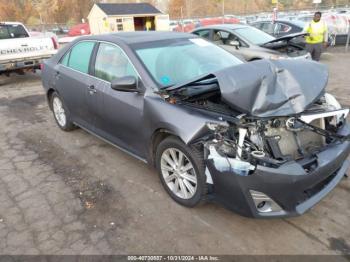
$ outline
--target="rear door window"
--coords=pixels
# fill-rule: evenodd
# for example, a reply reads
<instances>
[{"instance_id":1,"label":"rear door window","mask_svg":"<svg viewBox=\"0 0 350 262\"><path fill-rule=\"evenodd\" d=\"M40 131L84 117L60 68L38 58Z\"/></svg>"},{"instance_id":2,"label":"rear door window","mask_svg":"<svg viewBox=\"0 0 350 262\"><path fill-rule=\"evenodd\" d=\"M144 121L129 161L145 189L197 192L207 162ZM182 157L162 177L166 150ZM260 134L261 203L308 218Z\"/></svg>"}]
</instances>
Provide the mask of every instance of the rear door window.
<instances>
[{"instance_id":1,"label":"rear door window","mask_svg":"<svg viewBox=\"0 0 350 262\"><path fill-rule=\"evenodd\" d=\"M63 58L60 63L66 66L68 66L69 59L70 53L69 51Z\"/></svg>"},{"instance_id":2,"label":"rear door window","mask_svg":"<svg viewBox=\"0 0 350 262\"><path fill-rule=\"evenodd\" d=\"M193 33L201 37L209 40L210 38L210 30L199 30L201 31L197 31Z\"/></svg>"},{"instance_id":3,"label":"rear door window","mask_svg":"<svg viewBox=\"0 0 350 262\"><path fill-rule=\"evenodd\" d=\"M263 24L260 29L265 32L271 35L275 34L275 30L276 24L269 22L267 23L263 23Z\"/></svg>"},{"instance_id":4,"label":"rear door window","mask_svg":"<svg viewBox=\"0 0 350 262\"><path fill-rule=\"evenodd\" d=\"M275 30L279 33L277 34L286 34L292 30L292 27L288 25L282 23L278 23L277 29Z\"/></svg>"},{"instance_id":5,"label":"rear door window","mask_svg":"<svg viewBox=\"0 0 350 262\"><path fill-rule=\"evenodd\" d=\"M85 41L77 44L73 47L69 53L67 53L61 62L61 64L65 65L73 69L83 73L84 73L88 74L91 55L95 44L95 42L91 41Z\"/></svg>"},{"instance_id":6,"label":"rear door window","mask_svg":"<svg viewBox=\"0 0 350 262\"><path fill-rule=\"evenodd\" d=\"M253 24L253 26L261 30L264 24L265 23L257 23Z\"/></svg>"}]
</instances>

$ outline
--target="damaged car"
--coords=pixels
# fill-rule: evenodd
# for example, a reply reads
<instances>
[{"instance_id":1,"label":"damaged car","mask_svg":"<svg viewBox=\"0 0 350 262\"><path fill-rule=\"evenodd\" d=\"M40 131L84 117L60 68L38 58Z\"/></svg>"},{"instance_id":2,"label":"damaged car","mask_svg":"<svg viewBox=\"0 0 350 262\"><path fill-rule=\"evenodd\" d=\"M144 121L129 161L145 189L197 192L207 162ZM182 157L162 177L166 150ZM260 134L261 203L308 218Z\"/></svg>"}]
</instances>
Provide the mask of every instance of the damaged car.
<instances>
[{"instance_id":1,"label":"damaged car","mask_svg":"<svg viewBox=\"0 0 350 262\"><path fill-rule=\"evenodd\" d=\"M309 53L305 48L305 44L299 44L296 40L304 37L307 33L295 33L276 38L252 26L240 24L222 24L204 27L196 29L192 33L212 42L218 45L234 55L243 57L247 61L253 61L263 59L271 59L275 60L284 59L294 59L299 58L312 59Z\"/></svg>"},{"instance_id":2,"label":"damaged car","mask_svg":"<svg viewBox=\"0 0 350 262\"><path fill-rule=\"evenodd\" d=\"M294 216L303 214L327 195L343 178L349 165L347 160L350 150L349 136L350 130L346 120L349 110L341 106L333 96L325 92L329 74L325 66L305 59L295 60L261 60L245 64L231 54L210 42L190 34L161 32L134 32L82 37L66 46L55 56L44 62L42 80L55 121L62 130L67 131L80 127L156 168L163 186L172 199L184 206L193 207L202 202L209 201L219 203L241 215L260 218Z\"/></svg>"}]
</instances>

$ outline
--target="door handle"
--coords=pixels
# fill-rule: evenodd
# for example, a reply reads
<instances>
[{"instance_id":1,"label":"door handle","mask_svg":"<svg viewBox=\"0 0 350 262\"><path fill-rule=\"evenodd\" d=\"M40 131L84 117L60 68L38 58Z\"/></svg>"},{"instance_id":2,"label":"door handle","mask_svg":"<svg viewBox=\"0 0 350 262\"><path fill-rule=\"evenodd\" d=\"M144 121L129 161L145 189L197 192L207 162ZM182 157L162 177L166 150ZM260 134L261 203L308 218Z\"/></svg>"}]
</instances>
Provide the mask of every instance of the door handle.
<instances>
[{"instance_id":1,"label":"door handle","mask_svg":"<svg viewBox=\"0 0 350 262\"><path fill-rule=\"evenodd\" d=\"M57 71L55 73L55 78L58 80L60 77L60 73L61 72Z\"/></svg>"},{"instance_id":2,"label":"door handle","mask_svg":"<svg viewBox=\"0 0 350 262\"><path fill-rule=\"evenodd\" d=\"M89 94L92 95L98 92L96 91L98 90L96 90L94 85L90 85L89 87L88 85Z\"/></svg>"}]
</instances>

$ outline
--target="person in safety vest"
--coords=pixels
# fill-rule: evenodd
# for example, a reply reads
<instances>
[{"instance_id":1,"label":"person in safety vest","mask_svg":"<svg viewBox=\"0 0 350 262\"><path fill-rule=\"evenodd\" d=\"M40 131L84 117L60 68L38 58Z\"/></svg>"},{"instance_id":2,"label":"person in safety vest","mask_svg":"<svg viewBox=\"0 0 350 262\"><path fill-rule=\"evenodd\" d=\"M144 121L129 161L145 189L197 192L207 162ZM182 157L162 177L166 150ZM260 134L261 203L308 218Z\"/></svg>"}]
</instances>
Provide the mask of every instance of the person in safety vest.
<instances>
[{"instance_id":1,"label":"person in safety vest","mask_svg":"<svg viewBox=\"0 0 350 262\"><path fill-rule=\"evenodd\" d=\"M152 27L152 23L148 17L145 24L145 27L146 31L150 31Z\"/></svg>"},{"instance_id":2,"label":"person in safety vest","mask_svg":"<svg viewBox=\"0 0 350 262\"><path fill-rule=\"evenodd\" d=\"M328 38L328 31L327 24L323 21L321 21L322 13L320 12L316 12L314 16L313 21L307 24L304 30L304 31L309 34L306 36L306 49L311 55L313 60L318 61L319 61L323 50L323 47L327 48Z\"/></svg>"}]
</instances>

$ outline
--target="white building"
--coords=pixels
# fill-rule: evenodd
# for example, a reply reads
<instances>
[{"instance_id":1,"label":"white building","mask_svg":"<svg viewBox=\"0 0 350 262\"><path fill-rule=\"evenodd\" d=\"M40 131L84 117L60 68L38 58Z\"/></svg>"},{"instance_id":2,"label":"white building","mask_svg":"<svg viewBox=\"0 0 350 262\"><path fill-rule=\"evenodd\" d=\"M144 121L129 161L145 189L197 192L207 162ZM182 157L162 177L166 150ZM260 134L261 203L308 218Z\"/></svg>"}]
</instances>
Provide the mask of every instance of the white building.
<instances>
[{"instance_id":1,"label":"white building","mask_svg":"<svg viewBox=\"0 0 350 262\"><path fill-rule=\"evenodd\" d=\"M88 18L91 34L99 34L122 31L141 31L146 30L169 31L169 15L162 12L150 4L146 3L97 3L92 8L88 16Z\"/></svg>"}]
</instances>

